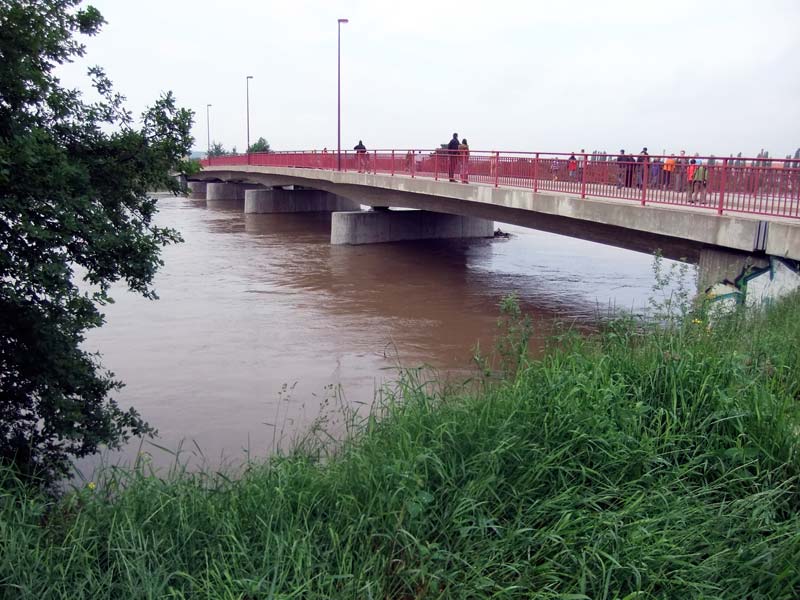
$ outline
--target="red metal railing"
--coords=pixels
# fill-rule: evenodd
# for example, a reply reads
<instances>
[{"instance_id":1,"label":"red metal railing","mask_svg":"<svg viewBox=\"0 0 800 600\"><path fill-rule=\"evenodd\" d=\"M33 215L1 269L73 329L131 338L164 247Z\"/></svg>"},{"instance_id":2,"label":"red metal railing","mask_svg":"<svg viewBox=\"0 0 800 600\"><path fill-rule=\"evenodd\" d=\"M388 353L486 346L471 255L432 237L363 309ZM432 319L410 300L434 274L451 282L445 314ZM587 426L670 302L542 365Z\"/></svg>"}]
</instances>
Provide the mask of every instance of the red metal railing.
<instances>
[{"instance_id":1,"label":"red metal railing","mask_svg":"<svg viewBox=\"0 0 800 600\"><path fill-rule=\"evenodd\" d=\"M530 189L534 191L566 193L583 197L599 197L634 201L642 205L653 204L706 207L719 213L734 212L800 218L800 160L666 156L618 156L540 152L535 153L486 151L452 152L437 150L374 150L361 153L348 151L342 153L341 170L395 176L420 177L474 184ZM337 152L300 151L230 155L201 160L202 166L261 166L337 170Z\"/></svg>"}]
</instances>

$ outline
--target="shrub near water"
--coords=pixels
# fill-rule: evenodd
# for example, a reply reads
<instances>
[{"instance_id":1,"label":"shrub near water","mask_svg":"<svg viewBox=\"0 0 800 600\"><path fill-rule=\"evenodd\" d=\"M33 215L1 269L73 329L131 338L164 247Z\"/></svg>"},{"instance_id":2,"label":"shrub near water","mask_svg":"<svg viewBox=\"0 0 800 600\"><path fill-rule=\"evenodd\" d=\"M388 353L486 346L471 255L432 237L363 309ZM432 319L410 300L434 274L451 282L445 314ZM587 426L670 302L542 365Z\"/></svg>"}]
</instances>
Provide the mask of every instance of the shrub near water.
<instances>
[{"instance_id":1,"label":"shrub near water","mask_svg":"<svg viewBox=\"0 0 800 600\"><path fill-rule=\"evenodd\" d=\"M238 481L209 474L176 473L165 479L148 476L145 469L113 473L105 485L71 494L54 504L21 487L6 473L0 518L0 586L8 598L515 598L797 598L800 594L800 493L798 486L799 300L795 298L752 319L729 319L709 330L701 319L664 330L621 321L589 340L566 334L542 360L521 363L512 377L477 394L430 394L409 374L397 385L397 399L332 457L320 462L311 447L247 470Z\"/></svg>"}]
</instances>

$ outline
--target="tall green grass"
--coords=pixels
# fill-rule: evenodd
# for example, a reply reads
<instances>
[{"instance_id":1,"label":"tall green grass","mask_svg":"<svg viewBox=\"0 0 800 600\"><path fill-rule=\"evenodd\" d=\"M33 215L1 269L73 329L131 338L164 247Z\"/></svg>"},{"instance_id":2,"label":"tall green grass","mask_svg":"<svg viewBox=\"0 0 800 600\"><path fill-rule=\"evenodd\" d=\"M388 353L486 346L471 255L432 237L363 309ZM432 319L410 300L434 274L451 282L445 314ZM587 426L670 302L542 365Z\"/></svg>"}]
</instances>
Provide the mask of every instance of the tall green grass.
<instances>
[{"instance_id":1,"label":"tall green grass","mask_svg":"<svg viewBox=\"0 0 800 600\"><path fill-rule=\"evenodd\" d=\"M165 478L153 477L143 461L130 471L108 470L103 484L53 500L23 486L8 471L0 474L0 589L6 598L210 598L243 599L333 598L396 599L426 598L699 599L795 599L800 597L800 417L800 298L795 297L756 316L721 319L710 330L702 315L666 327L619 320L590 338L564 333L541 360L517 360L505 379L473 388L435 392L413 372L403 373L381 412L362 423L360 431L328 453L325 444L308 440L293 454L248 467L239 478L177 470Z\"/></svg>"}]
</instances>

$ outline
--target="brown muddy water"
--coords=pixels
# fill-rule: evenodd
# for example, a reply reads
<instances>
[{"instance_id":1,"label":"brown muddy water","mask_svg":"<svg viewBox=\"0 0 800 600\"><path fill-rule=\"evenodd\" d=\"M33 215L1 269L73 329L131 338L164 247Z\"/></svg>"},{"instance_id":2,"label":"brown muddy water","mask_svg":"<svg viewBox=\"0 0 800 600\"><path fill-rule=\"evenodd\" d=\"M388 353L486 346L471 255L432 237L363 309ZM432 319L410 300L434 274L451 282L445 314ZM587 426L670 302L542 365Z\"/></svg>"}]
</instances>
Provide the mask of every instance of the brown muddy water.
<instances>
[{"instance_id":1,"label":"brown muddy water","mask_svg":"<svg viewBox=\"0 0 800 600\"><path fill-rule=\"evenodd\" d=\"M122 406L134 406L160 432L156 444L174 450L182 444L190 461L199 459L198 447L209 464L241 462L246 453L260 458L306 431L323 410L330 410L336 393L354 408L370 405L378 388L395 377L397 366L430 365L445 372L462 372L470 367L475 344L490 348L496 329L499 301L510 292L518 292L524 310L535 318L537 346L557 321L588 327L611 308L637 311L646 305L654 281L651 256L498 223L513 236L509 239L407 242L362 246L330 246L329 241L330 216L323 214L244 215L241 202L215 203L169 198L162 200L158 223L179 229L186 242L164 250L164 265L154 284L161 299L151 302L117 287L113 293L116 303L106 308L107 325L89 334L86 347L103 355L103 364L127 385L116 397ZM105 462L131 461L140 446L137 440L120 453L106 454ZM170 465L173 456L145 442L154 464ZM86 473L99 463L97 457L80 461L77 466Z\"/></svg>"}]
</instances>

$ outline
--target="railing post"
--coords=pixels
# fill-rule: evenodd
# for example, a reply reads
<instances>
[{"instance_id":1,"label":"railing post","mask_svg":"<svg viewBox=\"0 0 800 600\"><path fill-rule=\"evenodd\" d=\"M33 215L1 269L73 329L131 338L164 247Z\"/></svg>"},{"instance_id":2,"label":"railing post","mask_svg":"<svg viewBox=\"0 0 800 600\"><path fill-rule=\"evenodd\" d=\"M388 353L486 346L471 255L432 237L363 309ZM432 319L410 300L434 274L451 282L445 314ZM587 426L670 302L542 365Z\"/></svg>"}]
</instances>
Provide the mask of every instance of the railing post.
<instances>
[{"instance_id":1,"label":"railing post","mask_svg":"<svg viewBox=\"0 0 800 600\"><path fill-rule=\"evenodd\" d=\"M533 180L534 178L533 187L534 193L538 193L538 173L539 155L538 151L535 155L533 173Z\"/></svg>"},{"instance_id":2,"label":"railing post","mask_svg":"<svg viewBox=\"0 0 800 600\"><path fill-rule=\"evenodd\" d=\"M643 207L646 203L647 184L649 171L649 158L647 155L642 163L642 170L639 174L642 179L642 193L641 204Z\"/></svg>"},{"instance_id":3,"label":"railing post","mask_svg":"<svg viewBox=\"0 0 800 600\"><path fill-rule=\"evenodd\" d=\"M586 198L586 185L587 181L588 161L588 155L584 155L582 158L583 162L582 174L581 189L581 198L584 199Z\"/></svg>"},{"instance_id":4,"label":"railing post","mask_svg":"<svg viewBox=\"0 0 800 600\"><path fill-rule=\"evenodd\" d=\"M438 181L438 160L439 152L435 150L434 155L434 162L435 180Z\"/></svg>"},{"instance_id":5,"label":"railing post","mask_svg":"<svg viewBox=\"0 0 800 600\"><path fill-rule=\"evenodd\" d=\"M724 201L726 184L728 167L728 158L723 158L722 173L720 181L719 200L718 204L717 213L722 216L724 207Z\"/></svg>"},{"instance_id":6,"label":"railing post","mask_svg":"<svg viewBox=\"0 0 800 600\"><path fill-rule=\"evenodd\" d=\"M499 186L499 170L500 166L499 155L499 151L495 151L495 162L496 166L495 171L495 179L494 186L497 187Z\"/></svg>"},{"instance_id":7,"label":"railing post","mask_svg":"<svg viewBox=\"0 0 800 600\"><path fill-rule=\"evenodd\" d=\"M377 174L377 150L373 150L373 174Z\"/></svg>"},{"instance_id":8,"label":"railing post","mask_svg":"<svg viewBox=\"0 0 800 600\"><path fill-rule=\"evenodd\" d=\"M394 176L395 170L395 152L393 149L391 152L391 176Z\"/></svg>"},{"instance_id":9,"label":"railing post","mask_svg":"<svg viewBox=\"0 0 800 600\"><path fill-rule=\"evenodd\" d=\"M416 155L416 151L412 151L411 170L411 177L415 179L415 175Z\"/></svg>"},{"instance_id":10,"label":"railing post","mask_svg":"<svg viewBox=\"0 0 800 600\"><path fill-rule=\"evenodd\" d=\"M251 165L251 154L249 151L246 153L247 159L247 165Z\"/></svg>"}]
</instances>

